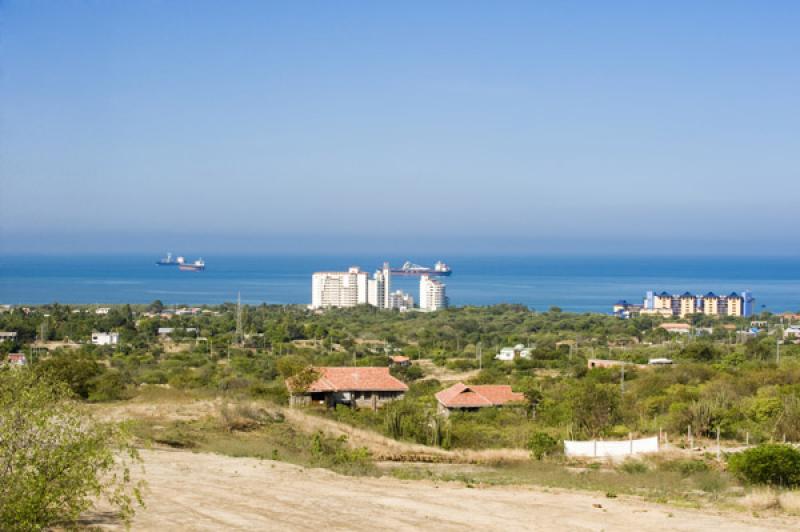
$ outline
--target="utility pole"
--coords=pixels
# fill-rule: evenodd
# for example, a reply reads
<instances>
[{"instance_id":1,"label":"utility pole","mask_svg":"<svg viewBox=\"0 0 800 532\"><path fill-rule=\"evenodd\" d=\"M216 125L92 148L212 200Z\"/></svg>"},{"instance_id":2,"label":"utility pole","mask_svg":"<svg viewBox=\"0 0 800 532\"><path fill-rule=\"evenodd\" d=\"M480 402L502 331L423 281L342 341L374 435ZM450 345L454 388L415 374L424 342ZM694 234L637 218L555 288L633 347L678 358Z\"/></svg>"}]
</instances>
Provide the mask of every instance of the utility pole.
<instances>
[{"instance_id":1,"label":"utility pole","mask_svg":"<svg viewBox=\"0 0 800 532\"><path fill-rule=\"evenodd\" d=\"M621 385L621 394L624 394L625 389L624 383L624 379L625 375L624 368L625 364L623 363L621 366L620 387Z\"/></svg>"},{"instance_id":2,"label":"utility pole","mask_svg":"<svg viewBox=\"0 0 800 532\"><path fill-rule=\"evenodd\" d=\"M479 363L479 370L482 370L482 344L483 343L479 342L476 347L476 355L478 359Z\"/></svg>"},{"instance_id":3,"label":"utility pole","mask_svg":"<svg viewBox=\"0 0 800 532\"><path fill-rule=\"evenodd\" d=\"M241 301L240 292L238 292L237 299L236 324L236 331L237 343L241 346L243 343L242 324L242 320Z\"/></svg>"}]
</instances>

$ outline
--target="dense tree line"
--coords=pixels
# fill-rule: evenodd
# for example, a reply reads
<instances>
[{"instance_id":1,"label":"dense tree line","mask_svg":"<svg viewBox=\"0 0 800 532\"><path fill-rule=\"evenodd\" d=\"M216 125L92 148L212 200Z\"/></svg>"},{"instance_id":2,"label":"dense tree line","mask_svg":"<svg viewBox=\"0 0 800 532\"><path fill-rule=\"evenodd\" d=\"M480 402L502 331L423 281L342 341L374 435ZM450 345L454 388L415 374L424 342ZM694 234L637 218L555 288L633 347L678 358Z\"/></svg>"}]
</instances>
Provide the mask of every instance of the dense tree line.
<instances>
[{"instance_id":1,"label":"dense tree line","mask_svg":"<svg viewBox=\"0 0 800 532\"><path fill-rule=\"evenodd\" d=\"M554 309L539 313L517 305L459 308L433 313L387 312L365 307L315 313L298 306L244 306L241 315L243 337L237 335L237 308L232 304L211 307L194 315L160 316L161 302L145 306L114 306L108 314L96 314L89 309L52 305L0 314L0 330L18 331L18 343L5 342L3 351L22 349L29 353L36 372L65 381L77 396L89 400L125 399L144 383L187 389L199 388L285 399L283 380L310 365L388 365L390 354L405 354L413 359L426 358L455 370L483 369L472 379L477 383L508 383L536 402L529 409L485 412L452 416L448 436L436 438L458 447L523 445L533 432L545 430L558 437L623 436L629 432L652 433L661 429L677 435L691 425L697 435L710 435L719 428L724 437L757 440L782 439L800 440L800 346L789 343L777 346L777 335L764 333L737 344L727 323L744 330L750 319L714 320L714 334L702 337L675 336L658 327L661 319L648 317L625 320L598 314L573 314ZM393 426L391 435L423 441L432 436L407 429L418 421L403 421L404 417L432 412L433 396L440 386L427 380L422 389L394 409L391 420L373 418L384 413L345 414L378 430ZM645 364L652 357L669 357L677 363L672 368L638 369L632 364L625 370L624 381L619 368L587 370L587 359L595 356ZM497 348L521 343L531 347L533 357L506 363L494 359ZM29 347L44 331L47 341L83 341L79 348L58 348L44 355ZM120 346L88 346L92 331L120 331ZM409 369L393 369L396 375L412 384L423 375L418 365ZM160 326L174 329L168 339L157 336ZM707 326L708 317L690 317L698 325ZM777 326L779 318L766 315L761 318Z\"/></svg>"}]
</instances>

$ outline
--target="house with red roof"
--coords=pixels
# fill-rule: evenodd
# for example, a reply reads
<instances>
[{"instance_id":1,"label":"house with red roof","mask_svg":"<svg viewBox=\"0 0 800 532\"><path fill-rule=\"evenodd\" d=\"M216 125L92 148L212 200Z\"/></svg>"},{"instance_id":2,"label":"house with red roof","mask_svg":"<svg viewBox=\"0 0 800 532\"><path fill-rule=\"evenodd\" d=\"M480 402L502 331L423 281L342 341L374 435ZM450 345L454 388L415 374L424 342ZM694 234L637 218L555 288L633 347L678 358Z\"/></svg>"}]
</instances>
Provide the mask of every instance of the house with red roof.
<instances>
[{"instance_id":1,"label":"house with red roof","mask_svg":"<svg viewBox=\"0 0 800 532\"><path fill-rule=\"evenodd\" d=\"M411 360L409 357L400 355L394 355L389 357L392 365L396 366L407 367L411 365Z\"/></svg>"},{"instance_id":2,"label":"house with red roof","mask_svg":"<svg viewBox=\"0 0 800 532\"><path fill-rule=\"evenodd\" d=\"M7 363L12 366L23 366L27 364L27 360L25 354L21 353L10 353L7 357Z\"/></svg>"},{"instance_id":3,"label":"house with red roof","mask_svg":"<svg viewBox=\"0 0 800 532\"><path fill-rule=\"evenodd\" d=\"M388 367L320 367L312 369L318 377L308 386L300 386L294 378L287 379L286 384L290 394L290 406L321 405L332 407L338 404L343 404L355 407L367 407L375 410L389 401L401 398L408 389L407 385L390 374Z\"/></svg>"},{"instance_id":4,"label":"house with red roof","mask_svg":"<svg viewBox=\"0 0 800 532\"><path fill-rule=\"evenodd\" d=\"M447 415L453 410L474 411L480 408L501 406L523 402L525 398L524 394L519 392L513 392L510 385L467 385L460 382L435 394L438 404L439 414Z\"/></svg>"}]
</instances>

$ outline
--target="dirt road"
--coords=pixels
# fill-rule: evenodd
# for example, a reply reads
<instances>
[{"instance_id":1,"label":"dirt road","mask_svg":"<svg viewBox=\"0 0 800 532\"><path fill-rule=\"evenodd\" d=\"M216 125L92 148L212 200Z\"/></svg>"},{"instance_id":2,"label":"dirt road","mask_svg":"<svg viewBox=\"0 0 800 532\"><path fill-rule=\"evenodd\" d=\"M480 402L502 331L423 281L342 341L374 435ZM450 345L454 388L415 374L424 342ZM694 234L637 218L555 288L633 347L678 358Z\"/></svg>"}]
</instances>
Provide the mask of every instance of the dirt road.
<instances>
[{"instance_id":1,"label":"dirt road","mask_svg":"<svg viewBox=\"0 0 800 532\"><path fill-rule=\"evenodd\" d=\"M800 520L784 517L755 518L746 514L707 512L673 508L624 498L608 499L602 496L565 491L533 489L515 487L469 488L461 484L398 480L387 478L358 478L344 477L325 470L303 468L279 462L177 451L143 451L149 486L146 509L139 512L133 523L133 530L377 530L462 530L466 528L484 530L646 530L650 532L662 530L796 530L800 528ZM109 528L123 529L119 525L108 523Z\"/></svg>"}]
</instances>

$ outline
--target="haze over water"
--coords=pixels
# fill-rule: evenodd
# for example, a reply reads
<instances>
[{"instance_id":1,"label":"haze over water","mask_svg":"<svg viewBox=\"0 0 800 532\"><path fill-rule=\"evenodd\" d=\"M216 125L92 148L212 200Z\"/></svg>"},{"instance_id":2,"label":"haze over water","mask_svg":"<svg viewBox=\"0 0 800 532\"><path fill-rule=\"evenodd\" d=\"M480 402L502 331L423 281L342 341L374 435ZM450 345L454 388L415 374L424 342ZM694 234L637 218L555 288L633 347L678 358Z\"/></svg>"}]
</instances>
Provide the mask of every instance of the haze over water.
<instances>
[{"instance_id":1,"label":"haze over water","mask_svg":"<svg viewBox=\"0 0 800 532\"><path fill-rule=\"evenodd\" d=\"M213 304L234 301L240 290L243 303L306 304L310 302L310 275L317 270L343 270L354 264L371 273L386 260L399 267L406 258L427 266L441 258L453 267L453 276L444 279L451 306L519 303L541 311L556 305L567 311L588 312L610 312L612 303L621 299L639 303L647 290L701 293L712 291L723 294L751 289L757 300L757 310L800 311L800 262L795 258L752 258L578 257L421 256L407 257L357 255L269 256L204 256L208 268L202 273L180 272L176 268L156 266L157 254L100 256L0 256L0 304L37 304L57 302L67 304L122 303L148 303L157 299L167 304ZM393 277L393 290L400 289L418 295L418 279Z\"/></svg>"}]
</instances>

